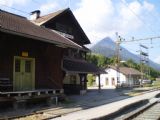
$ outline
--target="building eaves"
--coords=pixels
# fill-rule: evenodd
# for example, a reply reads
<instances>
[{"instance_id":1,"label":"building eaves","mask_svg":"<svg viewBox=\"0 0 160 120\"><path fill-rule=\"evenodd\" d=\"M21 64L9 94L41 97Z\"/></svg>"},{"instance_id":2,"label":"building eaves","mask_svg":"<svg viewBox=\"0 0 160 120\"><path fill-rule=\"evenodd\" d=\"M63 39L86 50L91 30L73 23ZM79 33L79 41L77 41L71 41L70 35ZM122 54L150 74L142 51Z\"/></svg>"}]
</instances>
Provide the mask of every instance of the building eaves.
<instances>
[{"instance_id":1,"label":"building eaves","mask_svg":"<svg viewBox=\"0 0 160 120\"><path fill-rule=\"evenodd\" d=\"M24 17L19 16L11 13L9 13L5 11L0 10L0 22L1 28L0 26L0 31L8 33L25 37L50 43L56 44L60 46L71 47L79 49L83 48L81 46L62 36L58 34L55 32L43 27L39 26L36 25L31 22Z\"/></svg>"}]
</instances>

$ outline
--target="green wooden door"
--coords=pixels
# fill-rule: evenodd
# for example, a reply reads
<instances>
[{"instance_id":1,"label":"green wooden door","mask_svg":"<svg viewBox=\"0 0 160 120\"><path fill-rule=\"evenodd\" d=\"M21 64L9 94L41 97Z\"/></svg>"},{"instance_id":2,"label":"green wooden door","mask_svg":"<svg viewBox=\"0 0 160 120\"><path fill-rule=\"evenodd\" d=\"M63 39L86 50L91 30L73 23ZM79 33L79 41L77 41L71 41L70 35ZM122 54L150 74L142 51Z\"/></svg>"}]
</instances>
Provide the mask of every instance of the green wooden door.
<instances>
[{"instance_id":1,"label":"green wooden door","mask_svg":"<svg viewBox=\"0 0 160 120\"><path fill-rule=\"evenodd\" d=\"M14 90L17 91L32 90L35 88L35 60L33 58L29 58L15 57L14 60Z\"/></svg>"}]
</instances>

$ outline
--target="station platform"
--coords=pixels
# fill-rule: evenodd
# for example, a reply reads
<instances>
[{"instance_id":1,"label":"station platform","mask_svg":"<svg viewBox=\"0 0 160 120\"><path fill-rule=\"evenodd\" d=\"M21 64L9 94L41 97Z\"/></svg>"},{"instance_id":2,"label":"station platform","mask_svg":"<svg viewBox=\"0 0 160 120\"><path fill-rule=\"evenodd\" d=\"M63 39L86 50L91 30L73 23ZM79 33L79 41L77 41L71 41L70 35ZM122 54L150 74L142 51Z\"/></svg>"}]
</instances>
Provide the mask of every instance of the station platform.
<instances>
[{"instance_id":1,"label":"station platform","mask_svg":"<svg viewBox=\"0 0 160 120\"><path fill-rule=\"evenodd\" d=\"M82 120L97 119L110 114L116 112L125 107L129 105L137 102L143 100L147 99L151 99L155 97L158 94L160 94L160 90L155 91L151 92L150 92L134 97L129 98L115 102L114 102L107 104L99 106L92 108L79 111L65 115L60 117L54 118L54 120Z\"/></svg>"}]
</instances>

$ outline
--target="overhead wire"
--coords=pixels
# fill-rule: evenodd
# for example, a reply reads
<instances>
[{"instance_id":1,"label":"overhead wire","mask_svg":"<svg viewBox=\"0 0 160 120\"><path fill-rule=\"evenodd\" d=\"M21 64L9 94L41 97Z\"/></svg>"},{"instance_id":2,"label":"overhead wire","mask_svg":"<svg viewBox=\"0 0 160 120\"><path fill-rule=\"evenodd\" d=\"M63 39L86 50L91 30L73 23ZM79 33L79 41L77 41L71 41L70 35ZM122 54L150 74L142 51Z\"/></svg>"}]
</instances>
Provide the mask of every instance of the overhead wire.
<instances>
[{"instance_id":1,"label":"overhead wire","mask_svg":"<svg viewBox=\"0 0 160 120\"><path fill-rule=\"evenodd\" d=\"M20 10L16 8L8 6L4 4L1 4L0 2L0 5L10 9L15 10L24 14L29 15L30 15L30 13L22 10ZM38 5L41 5L41 3L35 0L32 0L32 2Z\"/></svg>"},{"instance_id":2,"label":"overhead wire","mask_svg":"<svg viewBox=\"0 0 160 120\"><path fill-rule=\"evenodd\" d=\"M130 8L128 3L126 1L122 0L121 1L132 13L133 14L139 19L137 20L140 20L145 26L146 24L146 26L152 33L156 34L156 33L152 28L150 25L151 24L149 24L145 21L138 15ZM120 43L132 43L133 45L133 42L137 42L146 40L150 40L151 42L151 44L153 44L152 41L153 39L157 39L160 38L160 36L156 36L158 37L153 37L141 39L134 39L126 41L124 39L123 42ZM156 48L152 46L152 47L149 48ZM139 43L138 42L138 44L139 44ZM148 43L147 42L147 44L148 44Z\"/></svg>"},{"instance_id":3,"label":"overhead wire","mask_svg":"<svg viewBox=\"0 0 160 120\"><path fill-rule=\"evenodd\" d=\"M153 37L141 39L137 39L126 41L125 41L122 43L126 42L124 43L129 42L134 42L144 40L149 40L153 41L151 40L160 38L160 36L156 37ZM8 8L11 9L18 11L27 15L29 15L31 14L25 11L21 10L20 10L16 8L10 7L6 5L0 3L0 5ZM124 3L126 7L127 5L127 8L131 10L132 12L137 18L145 24L147 23L144 23L144 22L137 14L136 15L134 11L129 8L127 4L122 0L121 0L123 4ZM35 0L32 0L32 2L33 2L40 5L40 3ZM95 35L94 34L95 37L99 38L101 37L99 37ZM140 0L138 0L138 1L139 1ZM152 32L153 32L153 31L152 30Z\"/></svg>"},{"instance_id":4,"label":"overhead wire","mask_svg":"<svg viewBox=\"0 0 160 120\"><path fill-rule=\"evenodd\" d=\"M37 3L35 4L41 5L41 3L35 0L32 0L32 2Z\"/></svg>"},{"instance_id":5,"label":"overhead wire","mask_svg":"<svg viewBox=\"0 0 160 120\"><path fill-rule=\"evenodd\" d=\"M155 34L156 33L150 26L147 22L146 22L138 15L130 8L129 9L129 4L125 1L124 0L120 0L122 4L123 3L132 13L133 14L144 24L145 24L150 31Z\"/></svg>"},{"instance_id":6,"label":"overhead wire","mask_svg":"<svg viewBox=\"0 0 160 120\"><path fill-rule=\"evenodd\" d=\"M131 42L135 42L148 40L152 40L153 42L153 38L155 41L155 39L159 39L160 37L160 36L155 36L157 37L150 37L146 38L136 39L132 38L131 40L127 40L127 42L124 38L123 43Z\"/></svg>"},{"instance_id":7,"label":"overhead wire","mask_svg":"<svg viewBox=\"0 0 160 120\"><path fill-rule=\"evenodd\" d=\"M30 13L22 10L20 10L16 8L8 6L4 4L1 4L0 2L0 6L3 6L10 9L20 12L26 15L25 17L28 16L26 17L30 16ZM41 19L44 19L45 20L42 16ZM34 0L32 0L32 1L33 1Z\"/></svg>"},{"instance_id":8,"label":"overhead wire","mask_svg":"<svg viewBox=\"0 0 160 120\"><path fill-rule=\"evenodd\" d=\"M150 12L144 12L147 13L151 16L153 17L151 18L154 18L158 21L160 22L160 21L159 17L158 17ZM143 3L139 0L137 0L138 2L142 4Z\"/></svg>"},{"instance_id":9,"label":"overhead wire","mask_svg":"<svg viewBox=\"0 0 160 120\"><path fill-rule=\"evenodd\" d=\"M0 3L0 6L3 6L10 9L15 10L24 14L29 15L31 13L29 13L25 11L24 11L11 7L8 6Z\"/></svg>"}]
</instances>

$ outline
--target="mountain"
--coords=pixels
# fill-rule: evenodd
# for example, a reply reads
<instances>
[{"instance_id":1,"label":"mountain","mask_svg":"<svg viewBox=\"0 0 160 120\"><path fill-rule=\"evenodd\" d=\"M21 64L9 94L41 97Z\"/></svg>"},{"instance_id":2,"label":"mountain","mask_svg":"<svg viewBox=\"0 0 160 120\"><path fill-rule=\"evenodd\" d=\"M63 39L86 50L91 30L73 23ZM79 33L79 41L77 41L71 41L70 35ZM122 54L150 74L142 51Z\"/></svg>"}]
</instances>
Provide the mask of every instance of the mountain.
<instances>
[{"instance_id":1,"label":"mountain","mask_svg":"<svg viewBox=\"0 0 160 120\"><path fill-rule=\"evenodd\" d=\"M93 53L96 53L101 54L107 57L111 57L115 55L116 46L115 42L111 39L112 38L106 37L90 48ZM139 56L134 54L130 52L126 49L125 48L120 46L120 56L122 60L127 60L131 59L137 63L139 63L140 59L140 57ZM157 70L160 70L160 65L150 60L149 61L150 66Z\"/></svg>"}]
</instances>

